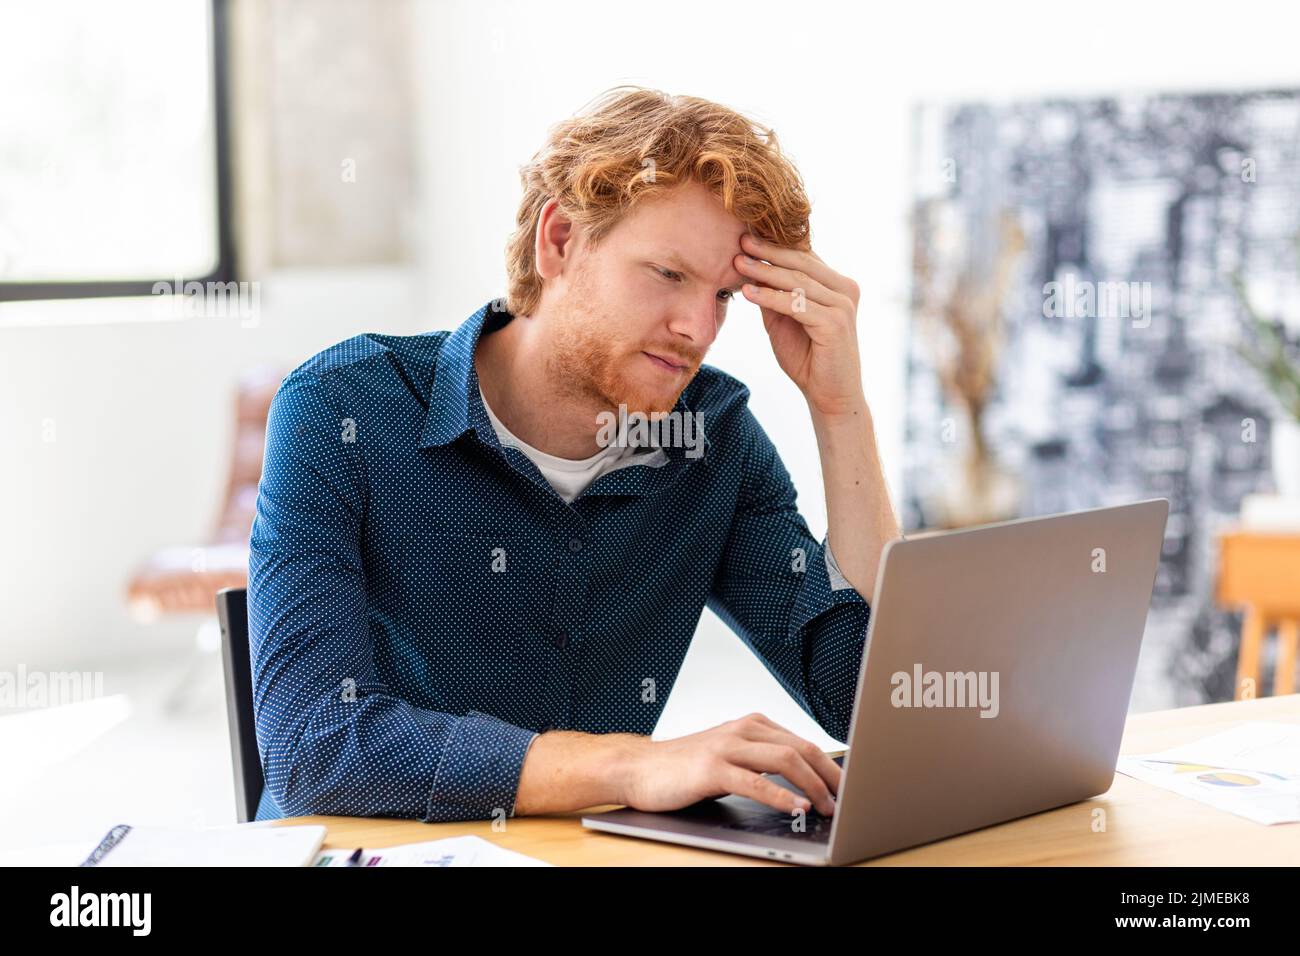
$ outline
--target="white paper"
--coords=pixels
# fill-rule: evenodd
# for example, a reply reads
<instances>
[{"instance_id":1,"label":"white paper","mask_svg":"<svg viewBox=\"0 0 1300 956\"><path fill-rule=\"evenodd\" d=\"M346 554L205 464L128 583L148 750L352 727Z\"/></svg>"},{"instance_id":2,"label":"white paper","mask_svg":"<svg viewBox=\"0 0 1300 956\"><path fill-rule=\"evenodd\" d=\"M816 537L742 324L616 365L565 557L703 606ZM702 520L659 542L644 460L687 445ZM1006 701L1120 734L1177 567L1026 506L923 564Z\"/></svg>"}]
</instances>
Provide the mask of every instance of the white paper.
<instances>
[{"instance_id":1,"label":"white paper","mask_svg":"<svg viewBox=\"0 0 1300 956\"><path fill-rule=\"evenodd\" d=\"M1265 825L1300 822L1300 725L1268 722L1248 722L1192 743L1178 746L1157 753L1121 756L1117 764L1118 772Z\"/></svg>"},{"instance_id":2,"label":"white paper","mask_svg":"<svg viewBox=\"0 0 1300 956\"><path fill-rule=\"evenodd\" d=\"M358 865L366 867L377 866L436 866L440 867L481 866L550 866L550 864L501 847L476 836L459 836L432 841L373 849L363 849ZM346 867L355 849L338 848L321 850L312 866Z\"/></svg>"}]
</instances>

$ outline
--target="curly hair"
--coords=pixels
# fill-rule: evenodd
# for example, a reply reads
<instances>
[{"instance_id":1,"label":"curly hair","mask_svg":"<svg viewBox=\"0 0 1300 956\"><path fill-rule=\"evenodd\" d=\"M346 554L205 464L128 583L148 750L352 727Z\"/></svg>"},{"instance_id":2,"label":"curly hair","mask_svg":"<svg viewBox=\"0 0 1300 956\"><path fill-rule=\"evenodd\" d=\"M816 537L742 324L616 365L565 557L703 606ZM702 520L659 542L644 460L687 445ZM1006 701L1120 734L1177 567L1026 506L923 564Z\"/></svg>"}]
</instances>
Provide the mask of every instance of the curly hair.
<instances>
[{"instance_id":1,"label":"curly hair","mask_svg":"<svg viewBox=\"0 0 1300 956\"><path fill-rule=\"evenodd\" d=\"M517 226L506 246L508 289L506 306L513 315L530 315L541 301L542 279L535 267L535 237L541 210L551 197L572 221L584 225L592 249L640 202L693 180L704 186L758 237L781 245L806 250L811 249L810 206L799 171L782 152L775 132L722 105L697 97L676 96L638 86L622 85L603 92L577 115L551 127L546 143L520 171L523 193L517 215Z\"/></svg>"}]
</instances>

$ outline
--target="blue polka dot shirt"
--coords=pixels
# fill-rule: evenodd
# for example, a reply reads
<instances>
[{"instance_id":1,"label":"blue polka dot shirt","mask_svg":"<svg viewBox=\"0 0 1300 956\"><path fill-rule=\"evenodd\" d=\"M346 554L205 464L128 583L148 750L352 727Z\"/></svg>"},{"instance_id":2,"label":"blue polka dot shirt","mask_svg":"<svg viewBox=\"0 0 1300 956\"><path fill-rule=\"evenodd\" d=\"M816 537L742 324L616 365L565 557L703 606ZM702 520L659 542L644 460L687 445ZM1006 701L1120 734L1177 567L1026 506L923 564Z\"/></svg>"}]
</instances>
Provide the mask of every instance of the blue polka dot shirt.
<instances>
[{"instance_id":1,"label":"blue polka dot shirt","mask_svg":"<svg viewBox=\"0 0 1300 956\"><path fill-rule=\"evenodd\" d=\"M410 336L359 334L312 357L285 378L270 407L264 467L252 529L248 602L256 730L267 790L256 818L318 814L398 817L431 822L511 817L522 766L532 740L547 729L652 734L705 608L710 607L760 659L789 694L834 738L845 741L871 608L844 580L796 507L796 490L771 440L748 408L748 387L715 367L702 365L673 410L698 415L702 441L665 446L666 463L622 467L602 474L567 504L521 451L500 443L485 410L472 357L479 335L514 318L493 299L455 329Z\"/></svg>"}]
</instances>

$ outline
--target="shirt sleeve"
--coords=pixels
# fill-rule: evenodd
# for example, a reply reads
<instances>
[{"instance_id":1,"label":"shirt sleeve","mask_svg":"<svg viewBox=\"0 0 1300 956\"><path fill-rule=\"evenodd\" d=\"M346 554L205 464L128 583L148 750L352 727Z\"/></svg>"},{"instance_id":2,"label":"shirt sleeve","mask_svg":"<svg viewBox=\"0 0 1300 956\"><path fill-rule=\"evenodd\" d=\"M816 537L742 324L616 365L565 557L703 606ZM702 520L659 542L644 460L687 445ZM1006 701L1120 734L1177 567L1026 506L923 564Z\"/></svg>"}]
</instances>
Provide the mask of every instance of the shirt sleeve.
<instances>
[{"instance_id":1,"label":"shirt sleeve","mask_svg":"<svg viewBox=\"0 0 1300 956\"><path fill-rule=\"evenodd\" d=\"M248 595L251 661L256 732L267 787L285 815L323 814L400 817L435 822L512 816L523 760L536 733L473 710L463 716L422 709L393 694L376 674L360 542L365 504L364 463L357 449L364 441L364 422L348 421L327 377L298 371L285 380L273 400L268 418L265 460L251 536Z\"/></svg>"},{"instance_id":2,"label":"shirt sleeve","mask_svg":"<svg viewBox=\"0 0 1300 956\"><path fill-rule=\"evenodd\" d=\"M782 686L829 735L843 742L847 738L870 613L869 602L840 574L827 545L814 539L796 505L796 489L772 442L746 404L742 432L749 436L739 499L730 531L712 582L708 606L755 652Z\"/></svg>"}]
</instances>

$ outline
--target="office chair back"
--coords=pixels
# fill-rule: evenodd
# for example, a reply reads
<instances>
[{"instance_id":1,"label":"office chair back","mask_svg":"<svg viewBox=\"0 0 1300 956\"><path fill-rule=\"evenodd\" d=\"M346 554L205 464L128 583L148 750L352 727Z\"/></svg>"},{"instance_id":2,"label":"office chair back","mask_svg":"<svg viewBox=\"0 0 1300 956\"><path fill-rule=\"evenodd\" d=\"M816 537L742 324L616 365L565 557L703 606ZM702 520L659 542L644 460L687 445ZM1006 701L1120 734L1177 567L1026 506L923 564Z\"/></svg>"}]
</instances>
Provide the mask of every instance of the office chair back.
<instances>
[{"instance_id":1,"label":"office chair back","mask_svg":"<svg viewBox=\"0 0 1300 956\"><path fill-rule=\"evenodd\" d=\"M215 595L221 633L227 708L234 774L237 817L239 823L249 822L255 818L264 787L264 781L255 732L248 631L247 593L245 588L224 588Z\"/></svg>"}]
</instances>

